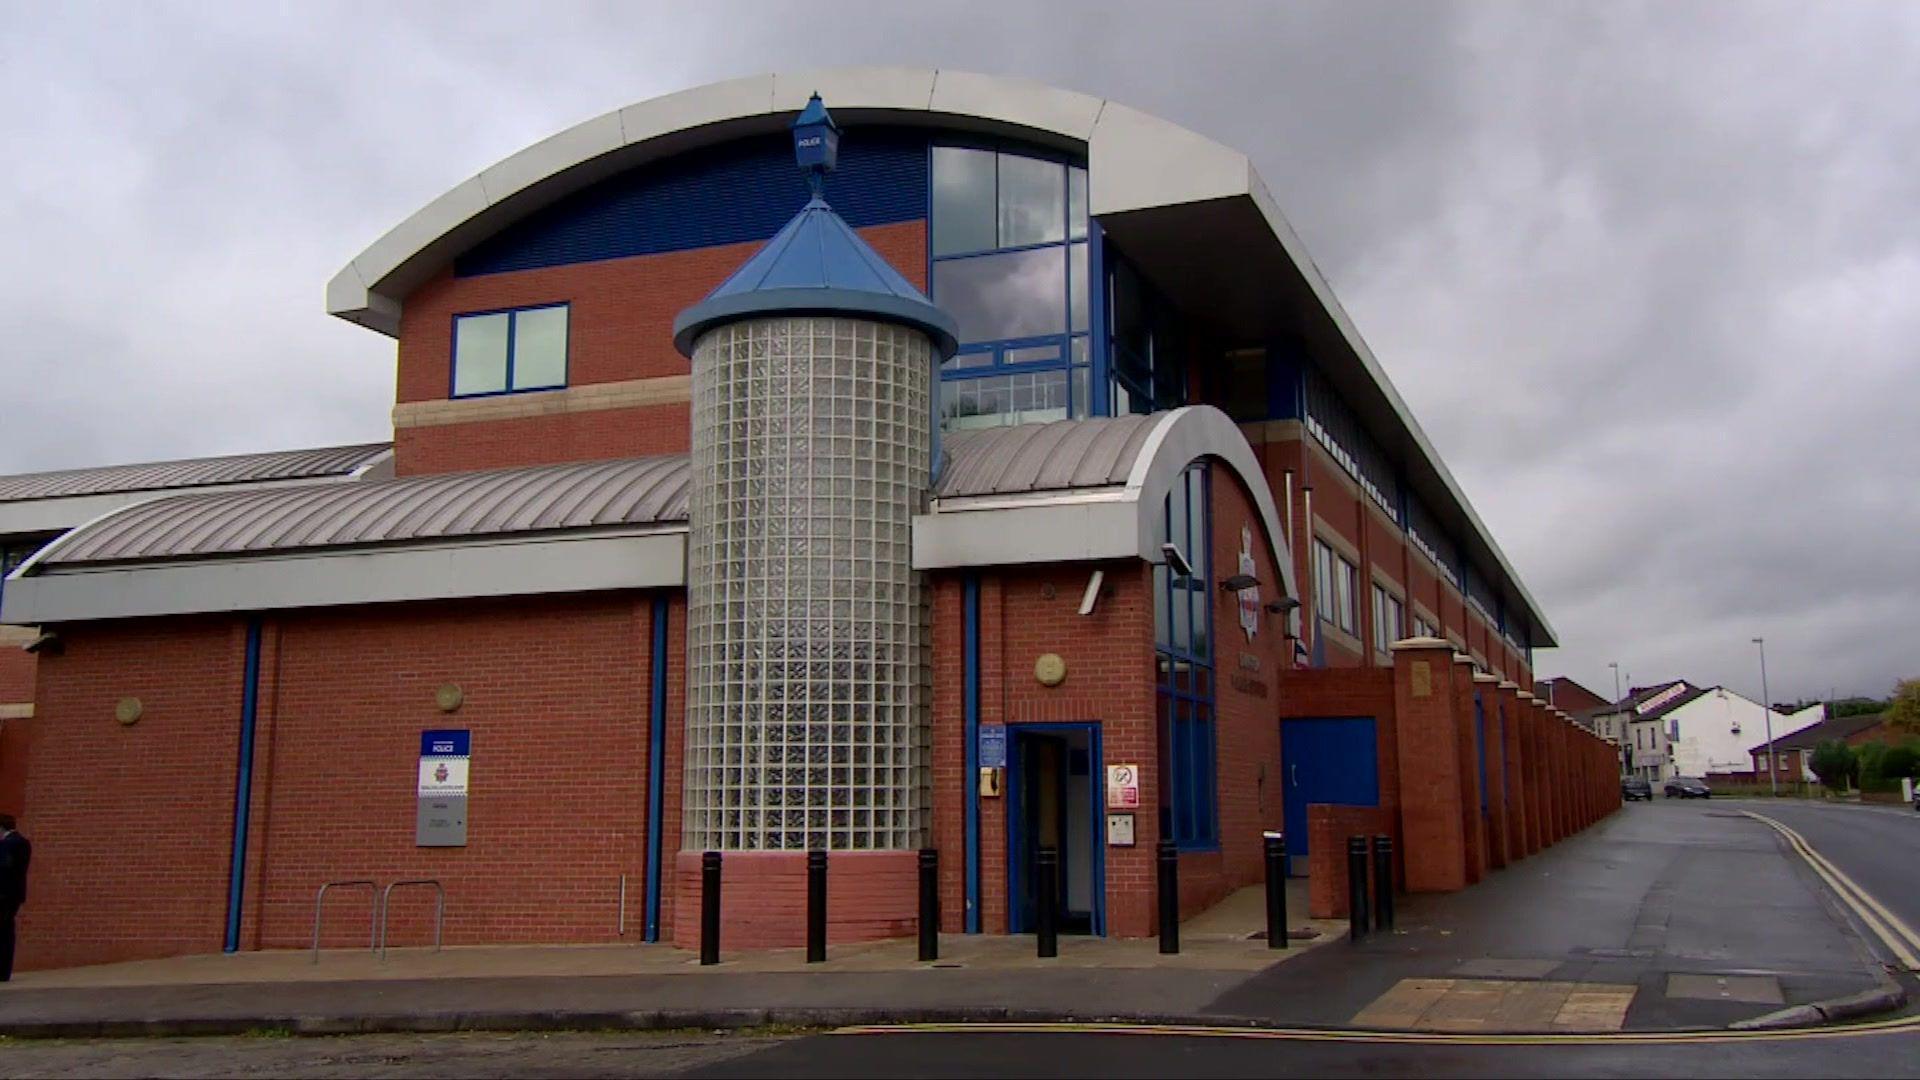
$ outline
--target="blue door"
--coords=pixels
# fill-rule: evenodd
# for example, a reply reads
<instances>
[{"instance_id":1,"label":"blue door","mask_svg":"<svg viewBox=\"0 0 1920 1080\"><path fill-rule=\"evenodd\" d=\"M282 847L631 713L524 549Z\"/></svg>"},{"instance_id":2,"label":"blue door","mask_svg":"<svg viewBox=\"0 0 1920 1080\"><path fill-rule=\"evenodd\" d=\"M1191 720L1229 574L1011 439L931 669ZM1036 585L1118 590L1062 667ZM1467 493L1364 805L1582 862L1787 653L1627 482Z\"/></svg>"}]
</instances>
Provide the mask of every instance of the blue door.
<instances>
[{"instance_id":1,"label":"blue door","mask_svg":"<svg viewBox=\"0 0 1920 1080\"><path fill-rule=\"evenodd\" d=\"M1291 872L1303 872L1308 851L1307 805L1312 804L1379 806L1379 789L1375 722L1371 717L1291 719L1282 721L1282 757L1286 843Z\"/></svg>"}]
</instances>

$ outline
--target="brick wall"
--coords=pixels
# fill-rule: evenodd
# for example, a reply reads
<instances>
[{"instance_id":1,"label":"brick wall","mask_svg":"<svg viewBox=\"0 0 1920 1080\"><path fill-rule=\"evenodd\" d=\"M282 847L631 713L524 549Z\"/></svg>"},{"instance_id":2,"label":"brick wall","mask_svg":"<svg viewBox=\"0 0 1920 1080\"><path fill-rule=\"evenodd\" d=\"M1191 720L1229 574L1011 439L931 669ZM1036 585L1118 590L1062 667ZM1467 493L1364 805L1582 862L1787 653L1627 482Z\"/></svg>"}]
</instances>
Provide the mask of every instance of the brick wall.
<instances>
[{"instance_id":1,"label":"brick wall","mask_svg":"<svg viewBox=\"0 0 1920 1080\"><path fill-rule=\"evenodd\" d=\"M445 271L413 291L405 300L398 347L397 401L405 403L439 400L449 397L453 316L460 313L559 302L569 302L569 386L576 386L688 374L691 365L673 346L671 325L678 312L700 301L760 247L757 242L468 277ZM688 407L684 405L572 413L559 416L404 428L397 433L395 465L401 475L683 451L687 446ZM915 221L863 228L857 232L914 285L926 287L925 222Z\"/></svg>"},{"instance_id":2,"label":"brick wall","mask_svg":"<svg viewBox=\"0 0 1920 1080\"><path fill-rule=\"evenodd\" d=\"M1347 841L1354 835L1369 837L1398 834L1397 815L1387 809L1317 804L1308 805L1309 838L1309 916L1318 919L1344 918L1350 913ZM1370 904L1374 895L1372 877L1373 863L1370 846L1368 895ZM1395 842L1395 865L1400 865L1400 844Z\"/></svg>"},{"instance_id":3,"label":"brick wall","mask_svg":"<svg viewBox=\"0 0 1920 1080\"><path fill-rule=\"evenodd\" d=\"M218 951L224 937L245 626L235 618L133 621L63 628L64 652L40 662L38 694L22 830L36 845L28 898L20 918L20 966L28 969ZM116 722L116 703L125 698L139 698L143 714L132 726Z\"/></svg>"},{"instance_id":4,"label":"brick wall","mask_svg":"<svg viewBox=\"0 0 1920 1080\"><path fill-rule=\"evenodd\" d=\"M26 779L33 721L25 715L0 715L0 812L20 814L24 808ZM38 633L26 628L0 627L0 711L10 707L17 713L30 708L34 700L36 656L23 651L21 645Z\"/></svg>"},{"instance_id":5,"label":"brick wall","mask_svg":"<svg viewBox=\"0 0 1920 1080\"><path fill-rule=\"evenodd\" d=\"M804 947L806 940L807 886L805 851L723 852L721 872L721 949ZM865 941L912 935L917 928L917 851L835 851L828 856L827 933L829 944ZM680 851L675 860L677 871L673 905L677 914L672 941L678 948L699 948L702 876L700 851Z\"/></svg>"},{"instance_id":6,"label":"brick wall","mask_svg":"<svg viewBox=\"0 0 1920 1080\"><path fill-rule=\"evenodd\" d=\"M290 614L265 620L241 947L298 948L309 942L314 892L327 879L436 877L447 887L447 943L618 941L619 875L627 874L627 940L638 940L644 910L651 599L634 593L591 597L394 606ZM245 633L240 619L171 619L69 627L65 654L43 664L25 828L36 844L33 890L23 921L24 966L42 967L216 951L224 938ZM421 729L465 728L473 737L468 847L419 849L414 843L416 769ZM365 943L365 895L329 896L324 941L341 947ZM431 934L428 893L395 894L391 934L396 943L425 942ZM132 727L114 722L115 701L139 696L146 711ZM434 691L445 683L461 686L465 702L451 715L436 708ZM682 673L670 664L669 709L680 709ZM664 837L668 868L678 844L676 809ZM670 620L676 658L683 624L678 603ZM670 740L669 778L677 778L677 737Z\"/></svg>"}]
</instances>

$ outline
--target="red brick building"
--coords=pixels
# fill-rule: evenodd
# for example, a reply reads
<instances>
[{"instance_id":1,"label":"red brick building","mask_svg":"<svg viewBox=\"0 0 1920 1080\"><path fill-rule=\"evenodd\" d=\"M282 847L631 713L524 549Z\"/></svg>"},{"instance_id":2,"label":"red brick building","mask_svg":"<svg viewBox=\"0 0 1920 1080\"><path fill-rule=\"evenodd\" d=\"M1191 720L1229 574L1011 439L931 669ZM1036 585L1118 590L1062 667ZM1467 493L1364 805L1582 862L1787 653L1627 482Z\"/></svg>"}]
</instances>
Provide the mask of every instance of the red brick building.
<instances>
[{"instance_id":1,"label":"red brick building","mask_svg":"<svg viewBox=\"0 0 1920 1080\"><path fill-rule=\"evenodd\" d=\"M1128 107L1011 79L890 69L744 79L636 105L560 133L467 180L358 255L327 288L328 311L397 340L391 464L155 489L121 479L109 514L14 530L0 479L0 541L24 552L0 600L11 643L1 661L0 795L37 843L34 899L23 915L23 962L33 967L306 943L317 889L328 880L434 878L447 890L449 943L695 940L700 853L723 851L728 947L799 943L806 848L832 851L830 931L839 941L912 932L917 849L938 850L944 930L995 933L1032 929L1037 851L1059 854L1058 915L1066 929L1131 937L1153 933L1155 845L1177 845L1183 915L1260 879L1261 832L1282 829L1324 915L1343 902L1337 847L1350 832L1395 835L1403 888L1456 890L1598 819L1618 802L1610 750L1532 694L1532 649L1554 645L1551 628L1317 273L1243 154ZM913 382L873 374L927 338L893 334L902 320L804 308L765 351L739 337L742 390L719 391L674 320L725 292L796 223L807 194L785 127L817 89L846 131L825 195L891 298L933 304L954 330ZM786 559L772 576L701 556L715 485L845 509L809 541L772 510L730 518L743 560ZM703 451L702 415L738 427L748 460ZM419 940L429 912L417 894L390 912L396 941ZM350 946L366 925L344 899L323 924L326 941ZM749 396L821 402L801 420L747 408ZM752 634L817 599L815 631ZM19 521L60 493L18 498ZM883 594L862 573L904 572Z\"/></svg>"}]
</instances>

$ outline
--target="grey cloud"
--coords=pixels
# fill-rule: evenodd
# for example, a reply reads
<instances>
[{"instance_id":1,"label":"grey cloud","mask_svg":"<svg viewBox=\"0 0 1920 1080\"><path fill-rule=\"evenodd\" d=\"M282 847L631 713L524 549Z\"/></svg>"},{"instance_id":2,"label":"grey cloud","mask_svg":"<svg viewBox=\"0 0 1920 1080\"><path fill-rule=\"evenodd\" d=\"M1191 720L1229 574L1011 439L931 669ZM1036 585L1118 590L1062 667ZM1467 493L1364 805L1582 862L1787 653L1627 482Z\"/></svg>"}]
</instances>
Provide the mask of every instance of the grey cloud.
<instances>
[{"instance_id":1,"label":"grey cloud","mask_svg":"<svg viewBox=\"0 0 1920 1080\"><path fill-rule=\"evenodd\" d=\"M392 343L321 314L323 283L368 241L456 182L532 141L611 107L715 79L812 64L891 63L1016 74L1129 102L1246 150L1566 643L1539 664L1608 691L1614 658L1643 681L1678 674L1755 691L1751 636L1768 636L1775 696L1878 691L1913 668L1920 459L1911 431L1920 296L1920 8L1866 4L1010 4L348 5L264 11L250 5L28 6L11 2L0 50L0 118L11 166L0 178L0 358L7 387L0 471L382 437L393 392Z\"/></svg>"}]
</instances>

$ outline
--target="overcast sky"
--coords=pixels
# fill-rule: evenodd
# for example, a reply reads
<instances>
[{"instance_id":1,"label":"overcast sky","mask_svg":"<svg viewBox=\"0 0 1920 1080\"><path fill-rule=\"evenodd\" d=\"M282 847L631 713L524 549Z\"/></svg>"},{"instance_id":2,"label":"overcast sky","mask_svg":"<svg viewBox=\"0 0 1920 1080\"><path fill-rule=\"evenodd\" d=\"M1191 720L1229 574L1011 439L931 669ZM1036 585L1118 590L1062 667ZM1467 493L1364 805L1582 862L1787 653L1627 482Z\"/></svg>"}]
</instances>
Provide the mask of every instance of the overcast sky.
<instances>
[{"instance_id":1,"label":"overcast sky","mask_svg":"<svg viewBox=\"0 0 1920 1080\"><path fill-rule=\"evenodd\" d=\"M1773 697L1885 692L1897 676L1920 675L1920 437L1920 4L1362 4L1073 6L1061 3L904 5L368 4L364 6L0 3L0 377L0 472L388 438L394 343L323 314L323 284L369 241L463 178L564 126L631 102L718 79L818 64L897 64L1015 74L1126 102L1246 151L1565 643L1537 658L1541 674L1566 673L1609 695L1613 660L1638 684L1679 676L1759 695L1754 636L1766 636Z\"/></svg>"}]
</instances>

